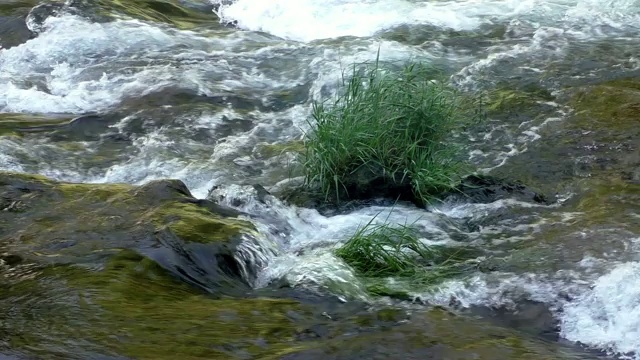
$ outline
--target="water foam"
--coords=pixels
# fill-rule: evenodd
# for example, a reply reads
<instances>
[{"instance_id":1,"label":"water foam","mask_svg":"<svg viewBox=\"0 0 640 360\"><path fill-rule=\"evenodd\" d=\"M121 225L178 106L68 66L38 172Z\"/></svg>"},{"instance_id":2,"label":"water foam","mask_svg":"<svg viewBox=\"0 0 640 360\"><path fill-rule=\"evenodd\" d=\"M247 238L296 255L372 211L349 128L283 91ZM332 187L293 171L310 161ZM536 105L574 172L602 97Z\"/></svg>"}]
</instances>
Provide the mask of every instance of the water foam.
<instances>
[{"instance_id":1,"label":"water foam","mask_svg":"<svg viewBox=\"0 0 640 360\"><path fill-rule=\"evenodd\" d=\"M383 30L406 24L423 24L458 30L473 30L484 24L493 24L525 15L524 16L544 25L562 24L566 23L570 26L586 25L591 28L595 24L616 27L633 25L638 18L638 0L605 0L551 1L521 1L505 0L483 1L441 1L437 2L398 0L363 1L359 0L301 0L293 2L285 0L234 0L210 0L218 8L217 13L223 22L233 23L243 29L266 32L279 37L300 41L308 41L346 36L369 37Z\"/></svg>"},{"instance_id":2,"label":"water foam","mask_svg":"<svg viewBox=\"0 0 640 360\"><path fill-rule=\"evenodd\" d=\"M283 281L292 287L301 286L307 289L327 292L348 299L369 299L363 285L350 267L334 255L333 251L351 237L358 228L372 221L376 223L400 224L415 223L426 243L444 245L455 243L442 229L450 225L440 214L426 213L421 209L411 206L398 205L394 207L378 206L365 207L349 213L330 216L324 216L316 210L287 205L273 196L268 195L260 197L255 189L249 186L229 185L218 187L210 194L210 198L219 203L238 209L251 215L258 229L268 244L276 244L278 250L258 275L256 286L263 287L275 281Z\"/></svg>"},{"instance_id":3,"label":"water foam","mask_svg":"<svg viewBox=\"0 0 640 360\"><path fill-rule=\"evenodd\" d=\"M120 20L104 23L95 23L75 15L61 15L48 17L42 24L42 30L37 37L11 49L0 49L0 112L65 113L82 113L108 110L128 98L134 98L154 93L170 86L178 87L209 96L214 96L222 93L245 94L267 89L275 91L289 88L307 74L304 67L280 69L275 65L259 68L264 57L279 56L273 52L291 52L291 47L286 44L263 41L252 43L252 39L236 34L207 37L188 31L181 31L135 20Z\"/></svg>"},{"instance_id":4,"label":"water foam","mask_svg":"<svg viewBox=\"0 0 640 360\"><path fill-rule=\"evenodd\" d=\"M222 21L236 23L240 28L256 31L263 31L283 38L304 41L351 36L364 37L373 35L378 31L404 24L427 24L464 30L474 29L483 22L470 14L482 12L481 7L471 6L468 13L460 12L458 6L450 3L414 2L403 0L382 0L378 1L340 0L325 1L319 0L301 0L293 2L285 0L262 1L258 0L238 0L230 4L224 0L211 0L219 7L217 12ZM506 1L505 4L515 5L516 2Z\"/></svg>"},{"instance_id":5,"label":"water foam","mask_svg":"<svg viewBox=\"0 0 640 360\"><path fill-rule=\"evenodd\" d=\"M39 36L19 46L0 51L0 111L6 112L79 113L103 109L115 104L126 94L143 93L170 83L167 78L158 72L138 71L110 68L104 65L124 54L134 55L141 51L159 50L173 43L171 35L159 29L136 21L120 21L102 24L90 22L79 17L69 15L60 17L49 17L43 25L44 30Z\"/></svg>"},{"instance_id":6,"label":"water foam","mask_svg":"<svg viewBox=\"0 0 640 360\"><path fill-rule=\"evenodd\" d=\"M602 276L596 280L592 288L564 307L561 319L561 335L569 340L622 355L626 358L635 360L640 359L640 262L631 262L616 266L611 272Z\"/></svg>"}]
</instances>

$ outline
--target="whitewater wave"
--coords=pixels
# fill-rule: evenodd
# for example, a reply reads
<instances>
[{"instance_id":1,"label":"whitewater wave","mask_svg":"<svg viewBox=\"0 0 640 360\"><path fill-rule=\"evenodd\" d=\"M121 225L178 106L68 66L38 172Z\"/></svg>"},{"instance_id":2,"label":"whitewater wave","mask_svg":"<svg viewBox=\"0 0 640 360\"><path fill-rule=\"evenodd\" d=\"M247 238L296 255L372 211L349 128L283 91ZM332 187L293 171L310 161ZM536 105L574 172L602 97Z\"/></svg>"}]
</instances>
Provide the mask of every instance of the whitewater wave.
<instances>
[{"instance_id":1,"label":"whitewater wave","mask_svg":"<svg viewBox=\"0 0 640 360\"><path fill-rule=\"evenodd\" d=\"M610 353L615 353L627 359L640 360L640 262L631 262L616 266L611 272L602 276L596 281L591 289L578 297L575 301L566 305L561 318L561 335L566 338L592 347L606 350Z\"/></svg>"},{"instance_id":2,"label":"whitewater wave","mask_svg":"<svg viewBox=\"0 0 640 360\"><path fill-rule=\"evenodd\" d=\"M364 1L360 0L300 0L293 2L286 0L210 0L217 8L217 13L222 22L232 23L243 29L264 32L283 38L305 42L346 36L369 37L380 31L407 24L429 25L457 30L473 30L484 25L500 23L523 15L543 26L558 25L569 28L585 24L590 28L598 24L615 27L627 26L637 24L638 16L638 0L625 0L529 1L504 0L484 1L441 1L375 0Z\"/></svg>"}]
</instances>

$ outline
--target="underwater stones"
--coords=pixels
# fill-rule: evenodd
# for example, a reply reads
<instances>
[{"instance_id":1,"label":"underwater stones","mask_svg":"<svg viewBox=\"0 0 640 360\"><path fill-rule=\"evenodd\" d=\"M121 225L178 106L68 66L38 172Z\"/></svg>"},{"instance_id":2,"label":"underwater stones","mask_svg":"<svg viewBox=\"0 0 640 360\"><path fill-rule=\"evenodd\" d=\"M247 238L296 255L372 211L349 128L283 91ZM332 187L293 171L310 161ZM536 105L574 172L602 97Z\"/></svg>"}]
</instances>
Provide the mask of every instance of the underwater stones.
<instances>
[{"instance_id":1,"label":"underwater stones","mask_svg":"<svg viewBox=\"0 0 640 360\"><path fill-rule=\"evenodd\" d=\"M291 360L354 359L467 359L492 360L496 359L507 360L561 360L598 359L595 355L591 357L582 352L570 347L566 347L556 342L530 338L518 331L488 324L468 316L461 316L439 308L435 308L427 311L414 312L409 319L402 321L399 325L370 332L364 332L334 339L323 343L321 347L315 347L285 356L281 359Z\"/></svg>"},{"instance_id":2,"label":"underwater stones","mask_svg":"<svg viewBox=\"0 0 640 360\"><path fill-rule=\"evenodd\" d=\"M542 88L530 86L522 90L504 89L499 89L491 91L486 94L487 100L487 111L491 114L509 113L510 114L539 108L540 104L546 102L554 100L554 96L548 91Z\"/></svg>"},{"instance_id":3,"label":"underwater stones","mask_svg":"<svg viewBox=\"0 0 640 360\"><path fill-rule=\"evenodd\" d=\"M582 177L592 177L597 176L616 177L621 176L631 183L638 182L637 169L640 165L640 108L640 77L631 77L604 82L597 84L568 89L569 103L575 111L571 116L567 125L568 130L576 134L575 139L570 142L575 153L576 173Z\"/></svg>"},{"instance_id":4,"label":"underwater stones","mask_svg":"<svg viewBox=\"0 0 640 360\"><path fill-rule=\"evenodd\" d=\"M223 287L230 292L235 288L246 289L248 280L239 269L251 266L237 259L236 252L243 239L251 239L256 232L252 224L239 218L240 213L211 202L193 198L184 184L177 180L159 180L140 186L120 184L77 184L56 182L39 176L0 172L0 233L0 243L10 253L35 263L54 264L104 263L119 249L129 249L156 261L172 274L211 292L215 292Z\"/></svg>"},{"instance_id":5,"label":"underwater stones","mask_svg":"<svg viewBox=\"0 0 640 360\"><path fill-rule=\"evenodd\" d=\"M598 123L605 122L608 126L612 126L618 128L635 128L640 120L640 78L626 78L600 83L600 84L579 88L572 92L571 104L576 110L578 116L587 117L591 120Z\"/></svg>"},{"instance_id":6,"label":"underwater stones","mask_svg":"<svg viewBox=\"0 0 640 360\"><path fill-rule=\"evenodd\" d=\"M61 128L70 121L69 117L63 116L49 116L25 114L8 113L0 114L0 135L16 135L21 136L27 133L54 130L58 128Z\"/></svg>"},{"instance_id":7,"label":"underwater stones","mask_svg":"<svg viewBox=\"0 0 640 360\"><path fill-rule=\"evenodd\" d=\"M559 328L558 320L554 318L554 315L547 304L541 302L525 299L520 299L513 305L507 306L503 305L496 307L489 307L473 305L467 311L470 315L482 317L499 326L503 326L507 328L515 329L552 341L557 341L559 336L558 332Z\"/></svg>"},{"instance_id":8,"label":"underwater stones","mask_svg":"<svg viewBox=\"0 0 640 360\"><path fill-rule=\"evenodd\" d=\"M458 199L473 203L489 203L509 198L524 201L542 204L550 204L552 201L548 199L545 195L536 191L517 181L512 181L484 175L470 175L462 180L460 184L452 191L444 197L450 200Z\"/></svg>"},{"instance_id":9,"label":"underwater stones","mask_svg":"<svg viewBox=\"0 0 640 360\"><path fill-rule=\"evenodd\" d=\"M280 143L261 143L257 145L254 151L256 156L259 156L260 158L267 159L289 153L296 155L300 155L304 153L304 144L302 140L293 140Z\"/></svg>"},{"instance_id":10,"label":"underwater stones","mask_svg":"<svg viewBox=\"0 0 640 360\"><path fill-rule=\"evenodd\" d=\"M224 359L240 355L263 358L289 352L298 329L294 321L304 322L311 314L299 301L273 298L234 298L216 299L176 279L157 263L131 250L125 249L116 251L102 268L66 265L44 267L35 276L25 278L0 292L0 354L7 348L32 356L89 359L101 358L170 359ZM5 283L0 275L0 287Z\"/></svg>"}]
</instances>

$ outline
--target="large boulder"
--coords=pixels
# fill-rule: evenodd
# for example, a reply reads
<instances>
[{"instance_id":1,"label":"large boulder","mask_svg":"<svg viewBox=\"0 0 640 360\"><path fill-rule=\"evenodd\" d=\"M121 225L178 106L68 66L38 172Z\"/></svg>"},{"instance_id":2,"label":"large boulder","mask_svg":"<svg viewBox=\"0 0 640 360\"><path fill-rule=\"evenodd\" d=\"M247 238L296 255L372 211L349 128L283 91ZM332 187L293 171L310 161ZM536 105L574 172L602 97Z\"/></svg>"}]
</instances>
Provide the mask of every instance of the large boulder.
<instances>
[{"instance_id":1,"label":"large boulder","mask_svg":"<svg viewBox=\"0 0 640 360\"><path fill-rule=\"evenodd\" d=\"M30 263L55 265L84 264L102 266L123 249L128 249L154 261L178 278L211 293L247 290L254 274L251 269L260 264L247 263L245 259L257 257L239 253L239 246L245 241L256 241L256 232L251 223L239 218L241 213L206 200L195 200L183 183L177 180L153 181L143 186L134 186L122 184L78 184L57 182L37 176L0 172L0 255Z\"/></svg>"},{"instance_id":2,"label":"large boulder","mask_svg":"<svg viewBox=\"0 0 640 360\"><path fill-rule=\"evenodd\" d=\"M210 201L194 199L184 184L177 180L153 181L143 186L119 184L78 184L57 182L40 176L0 172L0 358L30 359L35 358L92 359L180 359L264 357L290 351L289 343L299 330L294 322L307 317L308 312L299 301L278 298L250 290L259 255L250 251L262 251L258 245L242 246L257 241L257 232L241 213Z\"/></svg>"}]
</instances>

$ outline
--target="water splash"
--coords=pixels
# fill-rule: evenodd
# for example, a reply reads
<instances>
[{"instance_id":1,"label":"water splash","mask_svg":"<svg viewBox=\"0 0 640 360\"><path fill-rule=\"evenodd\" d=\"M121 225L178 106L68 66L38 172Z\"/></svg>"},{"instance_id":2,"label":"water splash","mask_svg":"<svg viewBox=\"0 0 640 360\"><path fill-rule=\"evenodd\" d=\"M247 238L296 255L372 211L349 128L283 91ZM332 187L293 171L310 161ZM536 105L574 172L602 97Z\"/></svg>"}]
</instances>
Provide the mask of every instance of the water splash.
<instances>
[{"instance_id":1,"label":"water splash","mask_svg":"<svg viewBox=\"0 0 640 360\"><path fill-rule=\"evenodd\" d=\"M561 335L570 340L582 343L595 348L604 349L611 353L621 354L623 358L636 360L640 359L640 263L632 262L616 266L611 272L602 276L595 281L592 288L581 295L573 302L566 305L561 316Z\"/></svg>"}]
</instances>

